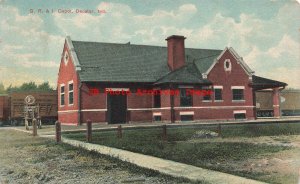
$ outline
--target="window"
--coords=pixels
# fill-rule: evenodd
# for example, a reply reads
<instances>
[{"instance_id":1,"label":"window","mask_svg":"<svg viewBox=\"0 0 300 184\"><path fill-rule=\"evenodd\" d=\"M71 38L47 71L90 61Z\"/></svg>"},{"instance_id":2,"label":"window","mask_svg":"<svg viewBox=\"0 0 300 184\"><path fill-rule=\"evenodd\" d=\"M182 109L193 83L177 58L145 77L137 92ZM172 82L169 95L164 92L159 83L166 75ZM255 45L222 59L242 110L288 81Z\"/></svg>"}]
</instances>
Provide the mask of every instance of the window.
<instances>
[{"instance_id":1,"label":"window","mask_svg":"<svg viewBox=\"0 0 300 184\"><path fill-rule=\"evenodd\" d=\"M180 89L180 106L184 107L188 106L192 106L192 99L193 101L192 95L187 95L186 90L186 88L182 88L184 89Z\"/></svg>"},{"instance_id":2,"label":"window","mask_svg":"<svg viewBox=\"0 0 300 184\"><path fill-rule=\"evenodd\" d=\"M218 89L214 89L214 93L215 101L219 101L223 100L222 97L222 89L220 88L216 88Z\"/></svg>"},{"instance_id":3,"label":"window","mask_svg":"<svg viewBox=\"0 0 300 184\"><path fill-rule=\"evenodd\" d=\"M244 113L235 113L234 116L235 119L246 119L246 114Z\"/></svg>"},{"instance_id":4,"label":"window","mask_svg":"<svg viewBox=\"0 0 300 184\"><path fill-rule=\"evenodd\" d=\"M156 115L152 118L154 118L154 121L161 121L161 116L160 115Z\"/></svg>"},{"instance_id":5,"label":"window","mask_svg":"<svg viewBox=\"0 0 300 184\"><path fill-rule=\"evenodd\" d=\"M73 105L73 95L74 97L73 90L73 83L69 83L68 88L69 86L68 90L69 88L68 95L68 99L69 105Z\"/></svg>"},{"instance_id":6,"label":"window","mask_svg":"<svg viewBox=\"0 0 300 184\"><path fill-rule=\"evenodd\" d=\"M181 121L193 121L193 115L181 115L180 118L181 116Z\"/></svg>"},{"instance_id":7,"label":"window","mask_svg":"<svg viewBox=\"0 0 300 184\"><path fill-rule=\"evenodd\" d=\"M64 99L65 101L65 92L64 85L61 85L60 90L60 105L63 106L64 106L65 102Z\"/></svg>"},{"instance_id":8,"label":"window","mask_svg":"<svg viewBox=\"0 0 300 184\"><path fill-rule=\"evenodd\" d=\"M225 71L231 71L231 64L230 59L226 59L224 62L224 67Z\"/></svg>"},{"instance_id":9,"label":"window","mask_svg":"<svg viewBox=\"0 0 300 184\"><path fill-rule=\"evenodd\" d=\"M233 100L244 100L244 89L232 89Z\"/></svg>"},{"instance_id":10,"label":"window","mask_svg":"<svg viewBox=\"0 0 300 184\"><path fill-rule=\"evenodd\" d=\"M66 50L64 56L64 62L66 66L68 62L69 57L68 54L68 53Z\"/></svg>"},{"instance_id":11,"label":"window","mask_svg":"<svg viewBox=\"0 0 300 184\"><path fill-rule=\"evenodd\" d=\"M154 108L160 108L161 106L161 95L159 94L155 94L154 97Z\"/></svg>"}]
</instances>

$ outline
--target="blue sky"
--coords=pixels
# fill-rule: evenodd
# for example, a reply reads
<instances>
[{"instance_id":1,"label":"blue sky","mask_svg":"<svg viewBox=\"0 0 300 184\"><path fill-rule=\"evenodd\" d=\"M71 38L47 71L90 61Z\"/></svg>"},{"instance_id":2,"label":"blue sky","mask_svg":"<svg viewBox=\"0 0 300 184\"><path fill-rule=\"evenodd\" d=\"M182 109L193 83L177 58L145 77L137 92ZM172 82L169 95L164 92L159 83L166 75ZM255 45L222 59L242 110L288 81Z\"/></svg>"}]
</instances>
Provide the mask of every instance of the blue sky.
<instances>
[{"instance_id":1,"label":"blue sky","mask_svg":"<svg viewBox=\"0 0 300 184\"><path fill-rule=\"evenodd\" d=\"M49 81L52 86L56 85L59 64L65 36L70 35L73 40L126 43L130 41L134 44L157 45L166 46L165 37L174 34L187 36L186 47L197 48L223 49L227 46L233 47L257 75L287 82L289 87L300 88L299 76L300 72L300 5L296 0L190 0L148 0L108 1L50 0L46 1L30 0L0 0L0 80L6 87L10 84L19 85L26 81L34 81L38 83ZM76 9L105 10L105 14L58 13L59 9L76 11ZM38 9L42 9L43 13L37 13ZM35 10L34 14L30 13L30 9ZM51 13L46 13L47 8Z\"/></svg>"}]
</instances>

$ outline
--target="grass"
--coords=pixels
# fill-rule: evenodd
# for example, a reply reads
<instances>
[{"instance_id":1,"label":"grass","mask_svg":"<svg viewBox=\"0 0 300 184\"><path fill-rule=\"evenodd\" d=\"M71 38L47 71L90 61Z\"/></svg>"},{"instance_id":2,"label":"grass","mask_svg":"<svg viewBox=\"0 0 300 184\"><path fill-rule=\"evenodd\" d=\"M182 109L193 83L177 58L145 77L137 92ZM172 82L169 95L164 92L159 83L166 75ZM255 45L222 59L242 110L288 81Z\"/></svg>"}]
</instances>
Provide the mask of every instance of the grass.
<instances>
[{"instance_id":1,"label":"grass","mask_svg":"<svg viewBox=\"0 0 300 184\"><path fill-rule=\"evenodd\" d=\"M109 174L112 171L117 174L123 173L123 171L133 173L137 175L156 178L157 181L183 184L190 183L205 184L201 181L193 182L187 179L179 177L173 177L160 173L156 171L142 168L127 162L121 161L118 159L103 155L93 151L89 151L66 144L56 144L53 140L41 138L33 137L24 133L11 130L0 132L0 164L4 169L7 165L2 165L1 158L6 158L5 163L9 161L11 164L7 163L10 165L16 164L12 169L11 170L15 173L21 173L21 174L25 183L31 183L28 178L30 175L32 179L36 175L43 172L38 167L49 167L49 164L60 165L59 162L65 163L64 167L54 167L56 171L52 171L50 176L48 172L46 175L50 177L60 177L55 175L55 174L66 171L74 171L74 175L82 170L87 170L93 173L94 171L103 170ZM70 165L65 160L71 160L75 165ZM124 179L119 179L126 181L127 176L124 174ZM2 178L0 178L0 183L2 183ZM7 159L6 154L10 155ZM25 165L19 165L18 162ZM21 162L19 158L23 158ZM110 176L114 178L114 175ZM21 180L22 178L17 178ZM62 177L62 182L64 181ZM19 175L15 177L19 177Z\"/></svg>"},{"instance_id":2,"label":"grass","mask_svg":"<svg viewBox=\"0 0 300 184\"><path fill-rule=\"evenodd\" d=\"M193 127L186 127L168 128L167 132L168 136L166 141L163 141L162 134L162 128L135 129L127 129L123 130L123 135L122 139L117 138L117 134L115 130L111 131L105 131L93 132L93 143L99 144L122 149L145 154L176 161L193 165L206 168L234 174L250 178L263 180L267 182L274 179L267 180L260 176L265 174L261 172L252 172L237 170L233 164L225 164L244 161L253 158L262 158L277 152L289 149L288 147L267 145L263 144L257 144L238 142L205 142L189 141L196 132L197 131L204 129L212 131L217 131L217 126L195 126ZM276 124L263 124L257 125L253 124L237 125L222 125L222 138L237 137L250 137L267 136L300 134L300 123L291 123L287 124L281 123ZM66 137L79 140L85 141L85 133L75 133L73 134L65 134Z\"/></svg>"}]
</instances>

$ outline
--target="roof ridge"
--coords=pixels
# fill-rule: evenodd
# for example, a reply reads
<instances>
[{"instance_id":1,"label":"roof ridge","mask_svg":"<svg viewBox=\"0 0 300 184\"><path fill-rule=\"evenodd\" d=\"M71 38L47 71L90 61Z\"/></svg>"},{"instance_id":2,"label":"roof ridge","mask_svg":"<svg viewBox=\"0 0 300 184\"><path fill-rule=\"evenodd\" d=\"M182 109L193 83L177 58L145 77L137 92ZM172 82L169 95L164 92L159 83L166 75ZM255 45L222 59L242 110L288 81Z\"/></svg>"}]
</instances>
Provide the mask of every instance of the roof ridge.
<instances>
[{"instance_id":1,"label":"roof ridge","mask_svg":"<svg viewBox=\"0 0 300 184\"><path fill-rule=\"evenodd\" d=\"M131 44L133 43L128 44L128 42L124 43L120 43L106 42L100 42L90 41L86 41L72 40L72 42L76 42L89 43L104 44L111 44L123 46L141 46L154 47L167 48L167 46L154 45L150 45L136 44ZM201 50L216 51L223 51L219 49L214 49L202 48L184 48L186 49Z\"/></svg>"}]
</instances>

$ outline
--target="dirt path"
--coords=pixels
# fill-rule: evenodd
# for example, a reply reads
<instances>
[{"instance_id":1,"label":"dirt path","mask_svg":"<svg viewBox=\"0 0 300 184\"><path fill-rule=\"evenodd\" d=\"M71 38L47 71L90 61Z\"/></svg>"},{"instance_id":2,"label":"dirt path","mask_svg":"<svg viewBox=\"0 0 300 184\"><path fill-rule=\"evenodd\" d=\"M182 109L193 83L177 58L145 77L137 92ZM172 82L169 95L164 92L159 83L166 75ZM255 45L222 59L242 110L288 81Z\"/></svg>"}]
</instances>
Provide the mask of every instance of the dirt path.
<instances>
[{"instance_id":1,"label":"dirt path","mask_svg":"<svg viewBox=\"0 0 300 184\"><path fill-rule=\"evenodd\" d=\"M91 183L149 183L189 183L189 182L174 178L164 176L151 171L142 169L123 162L93 153L85 151L66 145L57 145L51 140L40 138L35 138L25 133L0 128L0 184L13 183L20 183L24 184L29 183Z\"/></svg>"}]
</instances>

